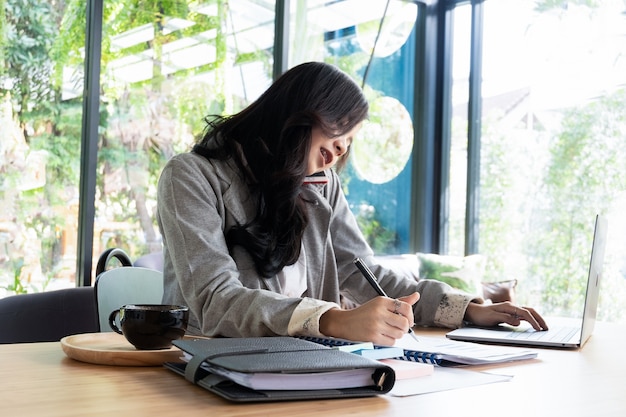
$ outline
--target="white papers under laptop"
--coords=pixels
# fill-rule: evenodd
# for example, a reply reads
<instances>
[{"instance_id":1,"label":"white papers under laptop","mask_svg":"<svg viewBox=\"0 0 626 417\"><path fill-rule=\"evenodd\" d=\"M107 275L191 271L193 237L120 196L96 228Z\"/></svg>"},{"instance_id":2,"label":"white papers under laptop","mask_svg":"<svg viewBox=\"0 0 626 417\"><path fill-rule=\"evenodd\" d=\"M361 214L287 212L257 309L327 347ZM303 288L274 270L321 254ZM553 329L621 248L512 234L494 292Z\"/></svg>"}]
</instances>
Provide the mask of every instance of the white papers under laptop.
<instances>
[{"instance_id":1,"label":"white papers under laptop","mask_svg":"<svg viewBox=\"0 0 626 417\"><path fill-rule=\"evenodd\" d=\"M535 346L543 347L578 348L585 343L591 334L595 325L600 284L606 244L607 222L605 216L597 215L596 220L588 274L588 279L582 319L568 319L561 322L548 322L549 331L536 331L528 325L522 325L518 327L503 325L493 328L466 327L449 332L446 336L453 340L502 344Z\"/></svg>"}]
</instances>

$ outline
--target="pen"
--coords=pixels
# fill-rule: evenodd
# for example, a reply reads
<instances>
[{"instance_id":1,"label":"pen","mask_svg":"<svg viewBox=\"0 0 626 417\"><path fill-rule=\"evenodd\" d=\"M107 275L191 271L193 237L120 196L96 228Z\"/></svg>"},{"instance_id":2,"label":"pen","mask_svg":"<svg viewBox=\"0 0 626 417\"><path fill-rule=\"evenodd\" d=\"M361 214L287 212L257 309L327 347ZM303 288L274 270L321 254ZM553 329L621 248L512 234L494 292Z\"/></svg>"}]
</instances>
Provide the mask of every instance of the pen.
<instances>
[{"instance_id":1,"label":"pen","mask_svg":"<svg viewBox=\"0 0 626 417\"><path fill-rule=\"evenodd\" d=\"M388 296L379 284L378 281L373 273L365 263L361 259L357 257L353 261L356 266L374 289L380 296L388 297ZM420 342L419 341L413 332L412 328L409 328L408 332L412 337L415 341Z\"/></svg>"}]
</instances>

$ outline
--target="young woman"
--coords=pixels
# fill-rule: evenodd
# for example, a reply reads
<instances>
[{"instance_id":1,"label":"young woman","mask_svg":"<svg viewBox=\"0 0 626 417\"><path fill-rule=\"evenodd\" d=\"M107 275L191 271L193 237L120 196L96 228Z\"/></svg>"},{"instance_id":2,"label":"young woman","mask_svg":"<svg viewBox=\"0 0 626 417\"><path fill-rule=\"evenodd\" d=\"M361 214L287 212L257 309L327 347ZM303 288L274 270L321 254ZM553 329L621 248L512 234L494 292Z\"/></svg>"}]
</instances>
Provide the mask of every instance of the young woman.
<instances>
[{"instance_id":1,"label":"young woman","mask_svg":"<svg viewBox=\"0 0 626 417\"><path fill-rule=\"evenodd\" d=\"M515 325L526 319L536 329L547 329L545 322L534 310L505 303L484 306L480 298L456 291L444 283L427 280L415 281L374 264L373 252L364 239L350 210L333 167L344 165L352 142L368 112L368 105L360 89L346 74L328 64L313 62L299 65L286 72L256 101L234 116L207 118L207 130L192 151L172 157L163 170L158 187L158 221L164 244L165 303L190 306L189 333L210 336L242 337L284 335L328 336L390 345L415 324L455 328L466 321L487 326L504 322ZM353 263L355 257L361 258L370 266L389 298L377 294ZM341 308L343 296L359 306L351 309Z\"/></svg>"}]
</instances>

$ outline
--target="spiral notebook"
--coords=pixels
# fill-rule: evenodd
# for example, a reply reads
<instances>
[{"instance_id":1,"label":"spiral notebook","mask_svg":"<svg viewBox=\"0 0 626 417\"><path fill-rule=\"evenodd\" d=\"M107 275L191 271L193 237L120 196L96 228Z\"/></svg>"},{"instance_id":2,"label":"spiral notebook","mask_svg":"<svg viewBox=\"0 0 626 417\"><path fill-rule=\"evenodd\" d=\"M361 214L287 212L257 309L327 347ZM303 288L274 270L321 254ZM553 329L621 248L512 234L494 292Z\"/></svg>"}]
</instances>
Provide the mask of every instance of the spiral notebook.
<instances>
[{"instance_id":1,"label":"spiral notebook","mask_svg":"<svg viewBox=\"0 0 626 417\"><path fill-rule=\"evenodd\" d=\"M537 354L534 350L512 347L494 346L484 345L476 343L458 342L440 338L425 337L420 335L419 342L415 340L407 333L402 339L398 339L394 346L403 348L404 354L397 359L433 364L439 366L470 365L489 364L523 360L536 358ZM304 339L332 347L352 344L357 342L333 338L325 338L305 337Z\"/></svg>"}]
</instances>

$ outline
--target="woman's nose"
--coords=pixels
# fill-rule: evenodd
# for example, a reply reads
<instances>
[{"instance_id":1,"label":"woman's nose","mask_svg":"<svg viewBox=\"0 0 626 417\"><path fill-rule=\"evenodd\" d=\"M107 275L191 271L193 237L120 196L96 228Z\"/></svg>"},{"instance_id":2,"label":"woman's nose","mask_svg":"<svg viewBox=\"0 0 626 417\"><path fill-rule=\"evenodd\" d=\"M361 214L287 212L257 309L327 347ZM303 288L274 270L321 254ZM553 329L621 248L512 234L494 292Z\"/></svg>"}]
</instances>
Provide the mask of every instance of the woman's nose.
<instances>
[{"instance_id":1,"label":"woman's nose","mask_svg":"<svg viewBox=\"0 0 626 417\"><path fill-rule=\"evenodd\" d=\"M346 153L347 149L347 145L346 140L345 138L340 138L335 141L335 142L334 146L337 153L337 156L341 156Z\"/></svg>"}]
</instances>

